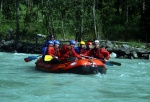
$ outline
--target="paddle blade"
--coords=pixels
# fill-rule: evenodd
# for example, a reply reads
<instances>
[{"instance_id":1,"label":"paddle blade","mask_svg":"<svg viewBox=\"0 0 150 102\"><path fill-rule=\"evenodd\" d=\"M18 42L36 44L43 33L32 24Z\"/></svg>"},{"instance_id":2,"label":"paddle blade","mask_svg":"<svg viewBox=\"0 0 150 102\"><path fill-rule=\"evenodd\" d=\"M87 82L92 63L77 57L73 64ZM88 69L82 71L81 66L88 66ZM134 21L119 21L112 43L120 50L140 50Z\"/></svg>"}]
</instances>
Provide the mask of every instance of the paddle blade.
<instances>
[{"instance_id":1,"label":"paddle blade","mask_svg":"<svg viewBox=\"0 0 150 102\"><path fill-rule=\"evenodd\" d=\"M38 58L38 56L29 56L27 57L29 60L33 60Z\"/></svg>"},{"instance_id":2,"label":"paddle blade","mask_svg":"<svg viewBox=\"0 0 150 102\"><path fill-rule=\"evenodd\" d=\"M32 60L27 59L29 58L24 58L25 63L26 62L30 62Z\"/></svg>"},{"instance_id":3,"label":"paddle blade","mask_svg":"<svg viewBox=\"0 0 150 102\"><path fill-rule=\"evenodd\" d=\"M108 62L114 65L121 66L121 63L112 61L110 61Z\"/></svg>"},{"instance_id":4,"label":"paddle blade","mask_svg":"<svg viewBox=\"0 0 150 102\"><path fill-rule=\"evenodd\" d=\"M29 57L25 58L24 59L25 62L29 62L38 58L40 56L27 56Z\"/></svg>"},{"instance_id":5,"label":"paddle blade","mask_svg":"<svg viewBox=\"0 0 150 102\"><path fill-rule=\"evenodd\" d=\"M105 65L112 66L113 66L113 64L109 62L105 62Z\"/></svg>"}]
</instances>

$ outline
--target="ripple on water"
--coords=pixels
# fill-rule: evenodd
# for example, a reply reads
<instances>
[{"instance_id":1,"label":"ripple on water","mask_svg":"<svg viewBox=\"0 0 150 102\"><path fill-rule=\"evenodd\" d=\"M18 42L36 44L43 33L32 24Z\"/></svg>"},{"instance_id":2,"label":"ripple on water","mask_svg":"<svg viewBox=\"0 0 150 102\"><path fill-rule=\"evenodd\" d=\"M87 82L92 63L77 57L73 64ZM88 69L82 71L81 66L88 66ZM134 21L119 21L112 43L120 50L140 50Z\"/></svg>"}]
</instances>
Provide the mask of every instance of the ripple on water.
<instances>
[{"instance_id":1,"label":"ripple on water","mask_svg":"<svg viewBox=\"0 0 150 102\"><path fill-rule=\"evenodd\" d=\"M3 59L0 59L1 62L0 67L0 98L1 102L58 102L130 102L128 101L135 102L149 102L150 98L150 89L149 85L150 79L150 67L149 69L150 64L149 61L143 60L139 60L117 59L111 59L111 60L122 63L122 66L107 66L107 74L101 75L102 74L91 75L87 75L65 74L55 74L38 71L34 69L35 64L34 61L27 63L22 59L30 55L24 54L20 54L4 53L4 56L1 52L0 55ZM8 62L11 58L12 61Z\"/></svg>"}]
</instances>

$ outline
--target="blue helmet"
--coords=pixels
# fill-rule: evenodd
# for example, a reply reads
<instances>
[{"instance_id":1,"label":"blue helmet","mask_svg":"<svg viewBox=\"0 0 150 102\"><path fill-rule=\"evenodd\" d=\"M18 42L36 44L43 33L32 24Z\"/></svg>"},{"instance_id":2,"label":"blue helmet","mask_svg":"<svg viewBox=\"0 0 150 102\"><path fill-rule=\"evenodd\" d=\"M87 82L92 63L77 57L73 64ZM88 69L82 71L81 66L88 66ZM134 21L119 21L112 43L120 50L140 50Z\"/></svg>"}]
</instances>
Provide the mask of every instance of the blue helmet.
<instances>
[{"instance_id":1,"label":"blue helmet","mask_svg":"<svg viewBox=\"0 0 150 102\"><path fill-rule=\"evenodd\" d=\"M74 44L75 46L76 42L75 40L74 40L70 40L70 44Z\"/></svg>"},{"instance_id":2,"label":"blue helmet","mask_svg":"<svg viewBox=\"0 0 150 102\"><path fill-rule=\"evenodd\" d=\"M57 39L56 41L55 39L54 44L60 44L60 43Z\"/></svg>"},{"instance_id":3,"label":"blue helmet","mask_svg":"<svg viewBox=\"0 0 150 102\"><path fill-rule=\"evenodd\" d=\"M50 40L49 39L48 44L54 44L54 42Z\"/></svg>"}]
</instances>

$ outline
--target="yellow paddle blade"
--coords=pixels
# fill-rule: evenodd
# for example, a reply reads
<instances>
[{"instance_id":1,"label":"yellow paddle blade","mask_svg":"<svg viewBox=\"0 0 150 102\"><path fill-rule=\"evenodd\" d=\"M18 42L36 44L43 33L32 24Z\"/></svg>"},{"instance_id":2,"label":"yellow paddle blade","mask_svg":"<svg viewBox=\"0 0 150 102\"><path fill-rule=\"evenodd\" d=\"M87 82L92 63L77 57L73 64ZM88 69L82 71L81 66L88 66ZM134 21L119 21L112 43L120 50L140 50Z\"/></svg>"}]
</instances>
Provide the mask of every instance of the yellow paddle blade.
<instances>
[{"instance_id":1,"label":"yellow paddle blade","mask_svg":"<svg viewBox=\"0 0 150 102\"><path fill-rule=\"evenodd\" d=\"M44 60L45 61L50 61L54 58L50 55L45 55Z\"/></svg>"}]
</instances>

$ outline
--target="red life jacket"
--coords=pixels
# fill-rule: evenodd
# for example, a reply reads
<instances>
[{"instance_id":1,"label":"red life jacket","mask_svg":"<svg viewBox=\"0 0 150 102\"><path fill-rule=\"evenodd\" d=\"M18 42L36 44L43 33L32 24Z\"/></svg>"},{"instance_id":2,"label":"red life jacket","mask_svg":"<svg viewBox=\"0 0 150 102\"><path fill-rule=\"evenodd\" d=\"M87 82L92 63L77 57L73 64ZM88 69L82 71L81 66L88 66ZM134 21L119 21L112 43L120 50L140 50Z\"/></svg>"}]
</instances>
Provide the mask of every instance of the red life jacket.
<instances>
[{"instance_id":1,"label":"red life jacket","mask_svg":"<svg viewBox=\"0 0 150 102\"><path fill-rule=\"evenodd\" d=\"M55 57L56 55L59 59L61 56L61 54L59 48L54 48L55 52L54 53Z\"/></svg>"},{"instance_id":2,"label":"red life jacket","mask_svg":"<svg viewBox=\"0 0 150 102\"><path fill-rule=\"evenodd\" d=\"M108 60L110 56L110 54L107 50L103 48L100 48L96 49L98 48L94 48L89 52L89 56L92 56L96 58L104 60L105 59L107 59Z\"/></svg>"},{"instance_id":3,"label":"red life jacket","mask_svg":"<svg viewBox=\"0 0 150 102\"><path fill-rule=\"evenodd\" d=\"M91 56L89 55L92 49L86 49L85 53L82 55L87 56Z\"/></svg>"},{"instance_id":4,"label":"red life jacket","mask_svg":"<svg viewBox=\"0 0 150 102\"><path fill-rule=\"evenodd\" d=\"M55 54L54 47L50 46L47 48L47 53L45 54L51 55L52 57L56 56L53 54Z\"/></svg>"},{"instance_id":5,"label":"red life jacket","mask_svg":"<svg viewBox=\"0 0 150 102\"><path fill-rule=\"evenodd\" d=\"M60 52L62 55L66 53L69 48L67 47L69 46L65 44L61 47Z\"/></svg>"},{"instance_id":6,"label":"red life jacket","mask_svg":"<svg viewBox=\"0 0 150 102\"><path fill-rule=\"evenodd\" d=\"M64 53L61 57L61 60L68 59L66 58L74 57L81 58L81 56L76 53L74 49L75 48L68 49L70 48L67 48L65 54Z\"/></svg>"}]
</instances>

